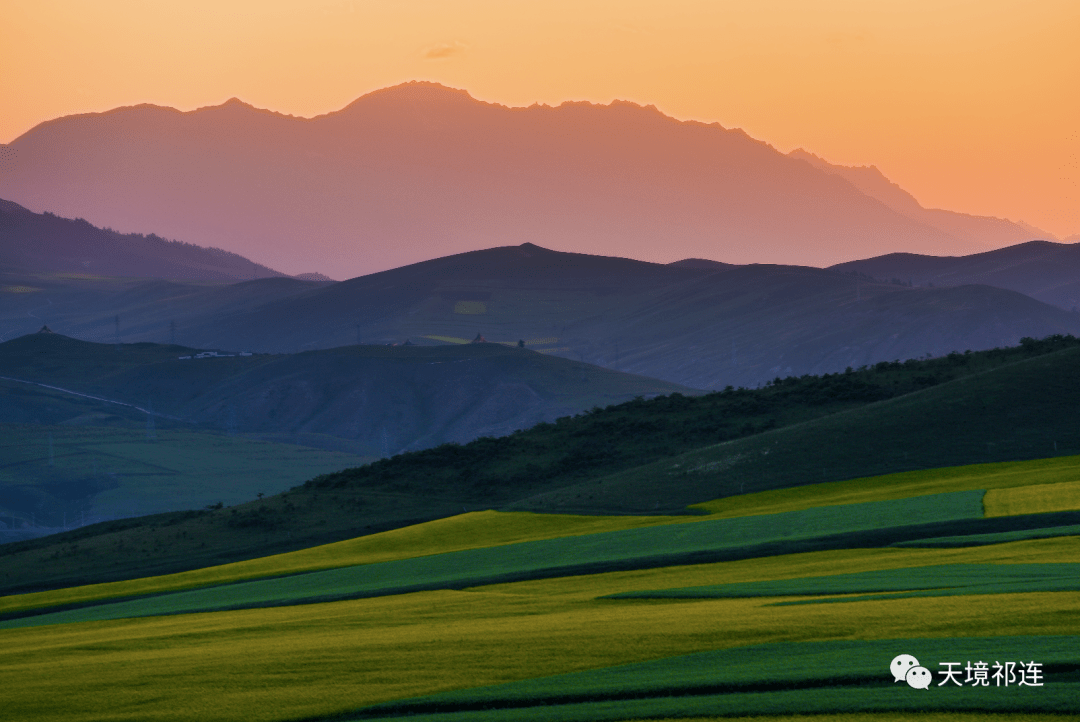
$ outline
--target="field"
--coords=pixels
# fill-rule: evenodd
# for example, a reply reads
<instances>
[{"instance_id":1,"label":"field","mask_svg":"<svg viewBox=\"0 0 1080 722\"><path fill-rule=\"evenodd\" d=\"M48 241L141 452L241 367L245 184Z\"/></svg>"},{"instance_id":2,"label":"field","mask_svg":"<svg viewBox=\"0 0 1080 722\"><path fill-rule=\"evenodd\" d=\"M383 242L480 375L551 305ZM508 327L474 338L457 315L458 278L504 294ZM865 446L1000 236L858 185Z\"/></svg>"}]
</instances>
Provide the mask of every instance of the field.
<instances>
[{"instance_id":1,"label":"field","mask_svg":"<svg viewBox=\"0 0 1080 722\"><path fill-rule=\"evenodd\" d=\"M911 548L870 543L900 535L940 538L939 528L959 525L972 538L986 525L1023 522L1047 534L1063 527L1038 524L1070 513L1073 458L933 471L863 482L868 493L851 495L835 483L802 488L797 498L766 491L735 502L707 504L715 513L696 517L594 517L478 512L316 548L171 576L0 599L6 664L0 670L9 714L26 719L281 720L379 719L486 720L612 720L829 713L854 722L862 714L908 711L906 719L947 720L1070 718L1080 697L1079 617L1080 536L1070 535L943 548ZM1038 663L1043 685L940 686L942 662ZM915 654L935 677L927 691L892 681L888 662L899 653ZM1042 512L995 516L986 489L1029 490ZM732 548L753 553L728 561L670 563L671 555ZM783 545L808 541L823 547L801 553ZM850 534L868 534L859 545L844 547ZM609 571L587 567L616 562L630 565ZM898 489L916 490L916 496L892 499Z\"/></svg>"},{"instance_id":2,"label":"field","mask_svg":"<svg viewBox=\"0 0 1080 722\"><path fill-rule=\"evenodd\" d=\"M150 440L145 430L86 426L51 426L0 424L0 457L6 460L0 471L0 493L21 494L24 503L10 503L18 526L74 527L94 521L184 509L199 509L211 504L233 505L254 499L259 494L273 495L304 481L317 469L324 473L370 461L355 455L234 436L176 429L155 429Z\"/></svg>"},{"instance_id":3,"label":"field","mask_svg":"<svg viewBox=\"0 0 1080 722\"><path fill-rule=\"evenodd\" d=\"M5 631L2 635L10 659L23 660L0 669L0 682L17 693L8 696L9 710L18 717L40 719L94 719L105 708L113 719L295 719L328 715L371 704L443 692L759 644L843 640L1080 635L1073 609L1080 598L1076 593L1012 594L942 599L907 599L812 607L770 607L757 600L696 600L674 604L650 601L622 602L595 599L603 594L668 583L677 575L751 577L828 565L875 562L852 552L844 559L828 553L777 559L764 570L750 561L694 569L656 570L497 586L466 591L438 591L318 605L88 623ZM998 550L999 556L1049 556L1062 551L1051 545ZM878 663L884 680L893 649L912 650L910 645L897 642ZM1040 649L1033 645L1020 654L1038 660ZM834 668L844 677L850 669L846 660ZM780 652L773 661L782 667L789 654ZM111 679L106 690L97 681Z\"/></svg>"}]
</instances>

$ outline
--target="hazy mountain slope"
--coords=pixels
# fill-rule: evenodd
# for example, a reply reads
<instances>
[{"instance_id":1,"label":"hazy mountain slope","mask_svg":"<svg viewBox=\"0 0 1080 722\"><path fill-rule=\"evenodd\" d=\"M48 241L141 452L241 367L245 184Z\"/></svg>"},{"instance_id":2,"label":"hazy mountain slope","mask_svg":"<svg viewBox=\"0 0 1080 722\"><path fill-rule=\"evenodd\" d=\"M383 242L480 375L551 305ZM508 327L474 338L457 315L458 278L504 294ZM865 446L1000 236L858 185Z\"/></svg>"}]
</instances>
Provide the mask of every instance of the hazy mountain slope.
<instances>
[{"instance_id":1,"label":"hazy mountain slope","mask_svg":"<svg viewBox=\"0 0 1080 722\"><path fill-rule=\"evenodd\" d=\"M832 270L790 266L753 265L738 267L648 263L620 258L564 253L526 244L458 254L329 285L282 278L223 285L46 279L10 280L1 287L40 290L7 294L0 308L0 328L9 334L34 332L44 323L66 335L104 342L115 341L118 315L122 341L174 341L188 346L280 353L350 345L400 343L431 344L472 340L479 332L490 341L524 342L531 349L697 388L753 386L780 376L831 372L868 363L1015 344L1024 336L1040 337L1056 333L1080 333L1080 317L1011 291L991 287L919 288L876 282Z\"/></svg>"},{"instance_id":2,"label":"hazy mountain slope","mask_svg":"<svg viewBox=\"0 0 1080 722\"><path fill-rule=\"evenodd\" d=\"M755 385L779 376L829 372L880 361L1015 344L1023 336L1040 337L1056 333L1080 333L1080 318L1011 291L981 285L947 289L915 288L869 281L834 271L801 267L754 265L719 270L650 264L619 259L556 252L529 245L491 249L438 259L280 298L244 312L187 321L185 342L212 348L229 342L254 350L280 351L345 345L360 339L384 342L423 337L471 339L480 331L489 340L513 342L520 339L563 356L698 388Z\"/></svg>"},{"instance_id":3,"label":"hazy mountain slope","mask_svg":"<svg viewBox=\"0 0 1080 722\"><path fill-rule=\"evenodd\" d=\"M0 376L36 381L129 403L208 428L253 434L320 434L346 438L365 455L380 456L451 442L463 443L483 435L500 435L591 408L672 391L694 392L685 387L495 344L429 347L353 346L293 355L179 359L178 347L141 344L115 346L83 342L56 334L33 334L0 344ZM12 408L0 411L0 420L18 421L35 413L19 404L36 405L35 396L12 397Z\"/></svg>"},{"instance_id":4,"label":"hazy mountain slope","mask_svg":"<svg viewBox=\"0 0 1080 722\"><path fill-rule=\"evenodd\" d=\"M738 263L771 262L820 265L892 251L965 253L991 247L987 241L961 239L899 213L840 178L786 155L738 130L668 118L654 108L617 101L605 107L582 102L514 109L484 102L438 84L414 82L367 94L339 111L307 120L256 109L237 100L189 112L147 105L57 119L38 125L6 146L15 158L0 181L0 195L28 206L126 230L149 231L246 254L291 273L309 272L314 258L333 265L335 275L351 277L447 254L525 241L596 254L620 254L664 263L693 256Z\"/></svg>"},{"instance_id":5,"label":"hazy mountain slope","mask_svg":"<svg viewBox=\"0 0 1080 722\"><path fill-rule=\"evenodd\" d=\"M910 194L884 176L875 166L850 167L832 164L819 157L800 148L788 153L790 157L802 160L825 172L842 177L865 194L879 200L892 209L918 222L932 226L949 235L969 242L991 247L1014 244L1037 238L1053 238L1050 234L1032 227L997 218L977 216L939 209L926 209ZM943 248L936 253L951 253Z\"/></svg>"},{"instance_id":6,"label":"hazy mountain slope","mask_svg":"<svg viewBox=\"0 0 1080 722\"><path fill-rule=\"evenodd\" d=\"M1080 331L1080 318L1014 292L976 285L944 289L913 289L892 284L876 283L817 269L785 266L747 266L669 287L623 307L621 315L605 320L611 335L593 334L598 343L586 346L585 358L613 359L612 339L620 344L615 368L678 381L699 388L721 388L726 385L755 385L777 377L834 372L871 363L1012 345L1025 336L1035 337Z\"/></svg>"},{"instance_id":7,"label":"hazy mountain slope","mask_svg":"<svg viewBox=\"0 0 1080 722\"><path fill-rule=\"evenodd\" d=\"M861 273L876 278L897 279L919 285L953 286L975 283L980 283L1013 290L1067 310L1075 310L1080 304L1080 243L1072 244L1053 243L1046 241L1032 241L983 253L956 257L944 257L897 253L836 265L835 270Z\"/></svg>"},{"instance_id":8,"label":"hazy mountain slope","mask_svg":"<svg viewBox=\"0 0 1080 722\"><path fill-rule=\"evenodd\" d=\"M48 213L36 214L15 203L0 200L0 267L23 273L75 273L127 277L217 280L236 280L285 275L233 253L160 238L154 235L123 234L107 229L99 229L82 219L71 220Z\"/></svg>"},{"instance_id":9,"label":"hazy mountain slope","mask_svg":"<svg viewBox=\"0 0 1080 722\"><path fill-rule=\"evenodd\" d=\"M189 325L193 318L210 325L217 319L258 307L274 299L298 295L327 284L284 277L265 278L248 281L174 281L158 279L122 278L84 274L7 272L0 270L0 340L37 332L45 324L69 336L100 342L124 342L141 341L195 344Z\"/></svg>"}]
</instances>

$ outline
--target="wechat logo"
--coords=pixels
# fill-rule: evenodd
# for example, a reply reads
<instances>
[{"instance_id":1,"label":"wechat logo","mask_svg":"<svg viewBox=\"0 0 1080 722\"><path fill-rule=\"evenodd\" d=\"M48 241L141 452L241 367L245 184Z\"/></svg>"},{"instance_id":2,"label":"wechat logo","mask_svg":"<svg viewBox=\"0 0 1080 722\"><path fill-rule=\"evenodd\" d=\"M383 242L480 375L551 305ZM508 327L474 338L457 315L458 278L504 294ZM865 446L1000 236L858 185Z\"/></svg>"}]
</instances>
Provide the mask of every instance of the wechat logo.
<instances>
[{"instance_id":1,"label":"wechat logo","mask_svg":"<svg viewBox=\"0 0 1080 722\"><path fill-rule=\"evenodd\" d=\"M902 654L895 657L890 664L890 670L894 678L894 682L906 681L913 689L927 689L931 683L932 675L928 669L919 665L918 661L913 655Z\"/></svg>"}]
</instances>

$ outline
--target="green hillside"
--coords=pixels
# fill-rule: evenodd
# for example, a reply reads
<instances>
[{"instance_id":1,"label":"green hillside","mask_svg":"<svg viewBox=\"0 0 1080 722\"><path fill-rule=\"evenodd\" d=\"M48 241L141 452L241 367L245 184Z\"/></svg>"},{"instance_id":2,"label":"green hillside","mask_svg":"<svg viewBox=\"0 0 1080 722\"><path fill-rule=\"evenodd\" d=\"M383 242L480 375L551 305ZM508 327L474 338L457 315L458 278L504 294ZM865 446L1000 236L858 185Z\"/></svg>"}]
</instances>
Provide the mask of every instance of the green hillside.
<instances>
[{"instance_id":1,"label":"green hillside","mask_svg":"<svg viewBox=\"0 0 1080 722\"><path fill-rule=\"evenodd\" d=\"M0 636L10 661L0 669L9 714L39 720L136 719L145 720L359 720L363 719L494 720L613 720L739 717L797 720L802 712L855 721L910 719L973 722L1071 719L1080 687L1079 625L1075 613L1080 537L1072 535L943 549L881 546L897 534L932 534L940 525L997 525L1010 518L1043 525L1080 504L1075 477L1077 457L919 471L898 476L802 486L797 501L761 491L707 517L574 517L488 512L428 523L314 549L189 574L0 598ZM770 540L737 560L671 564L662 549ZM927 690L894 681L889 661L901 653L914 655L933 677ZM597 555L634 561L622 570L602 572L571 565ZM1041 505L1042 513L1008 516L1019 498ZM844 532L861 528L874 533L852 548ZM813 552L788 546L809 538L821 544ZM982 665L987 685L973 683L970 669ZM956 681L945 678L946 663L955 663Z\"/></svg>"},{"instance_id":2,"label":"green hillside","mask_svg":"<svg viewBox=\"0 0 1080 722\"><path fill-rule=\"evenodd\" d=\"M640 397L692 389L496 344L426 347L356 346L291 355L234 355L196 359L198 349L147 343L111 345L84 342L53 333L36 333L0 344L0 424L9 424L0 443L0 515L10 518L0 535L4 541L105 519L195 509L219 502L231 506L263 494L272 495L323 473L354 466L408 449L501 435L544 421ZM459 495L449 494L455 503L433 512L418 497L405 511L388 513L381 501L358 528L394 526L455 511Z\"/></svg>"},{"instance_id":3,"label":"green hillside","mask_svg":"<svg viewBox=\"0 0 1080 722\"><path fill-rule=\"evenodd\" d=\"M755 492L941 465L1080 454L1080 425L1072 411L1079 393L1072 371L1080 353L1075 338L1057 337L1013 348L900 364L885 364L844 374L783 380L758 390L732 390L695 397L673 395L615 405L496 439L483 438L464 445L445 445L314 478L287 493L182 520L148 519L122 527L92 526L49 539L0 547L0 579L8 591L25 591L183 571L309 547L469 511L495 508L580 513L703 513L686 506ZM424 352L461 353L461 346ZM496 353L518 354L520 350L496 347Z\"/></svg>"},{"instance_id":4,"label":"green hillside","mask_svg":"<svg viewBox=\"0 0 1080 722\"><path fill-rule=\"evenodd\" d=\"M88 394L130 405L200 428L265 435L317 434L341 437L363 455L385 456L447 442L467 442L479 436L497 436L597 406L605 406L642 396L695 391L681 386L497 344L426 346L355 346L285 355L239 355L233 352L216 357L196 358L199 350L149 343L112 345L88 343L56 334L36 333L0 344L0 377L46 384L71 391L68 404L92 405L94 401L73 394ZM9 403L0 409L0 420L17 421L47 419L56 424L72 421L60 417L66 409L77 419L88 409L57 407L55 390L7 380L0 388L6 391ZM98 411L131 415L132 409L113 403ZM52 393L47 405L32 394Z\"/></svg>"},{"instance_id":5,"label":"green hillside","mask_svg":"<svg viewBox=\"0 0 1080 722\"><path fill-rule=\"evenodd\" d=\"M217 504L232 506L255 499L257 495L275 495L308 478L317 469L333 471L372 460L357 455L227 435L176 429L155 429L151 439L145 429L125 429L77 425L52 426L0 424L0 508L0 522L11 533L38 534L79 527L101 520L195 509Z\"/></svg>"},{"instance_id":6,"label":"green hillside","mask_svg":"<svg viewBox=\"0 0 1080 722\"><path fill-rule=\"evenodd\" d=\"M1080 418L1073 412L1080 402L1080 387L1074 371L1080 362L1080 349L1071 348L958 378L923 390L851 409L811 422L769 430L753 436L714 445L535 496L515 504L514 508L581 513L589 510L634 513L651 510L670 511L704 499L799 486L829 479L848 479L915 469L1080 453ZM965 357L959 356L945 363L962 363Z\"/></svg>"}]
</instances>

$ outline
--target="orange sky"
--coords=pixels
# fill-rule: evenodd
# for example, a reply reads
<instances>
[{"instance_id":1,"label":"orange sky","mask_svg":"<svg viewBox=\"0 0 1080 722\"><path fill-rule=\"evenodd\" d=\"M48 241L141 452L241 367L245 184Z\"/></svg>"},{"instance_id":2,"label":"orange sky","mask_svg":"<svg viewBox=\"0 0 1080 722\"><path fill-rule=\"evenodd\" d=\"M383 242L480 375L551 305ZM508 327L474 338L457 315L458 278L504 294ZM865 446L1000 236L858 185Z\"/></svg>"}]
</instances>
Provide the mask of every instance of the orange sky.
<instances>
[{"instance_id":1,"label":"orange sky","mask_svg":"<svg viewBox=\"0 0 1080 722\"><path fill-rule=\"evenodd\" d=\"M10 141L39 122L62 115L148 102L187 110L237 97L257 106L307 117L337 109L368 91L416 78L463 88L479 99L513 105L622 98L656 106L669 115L736 126L784 151L801 146L838 164L874 164L926 205L1026 221L1061 237L1080 232L1080 5L1076 0L793 0L695 1L485 0L4 0L0 21L0 142Z\"/></svg>"}]
</instances>

